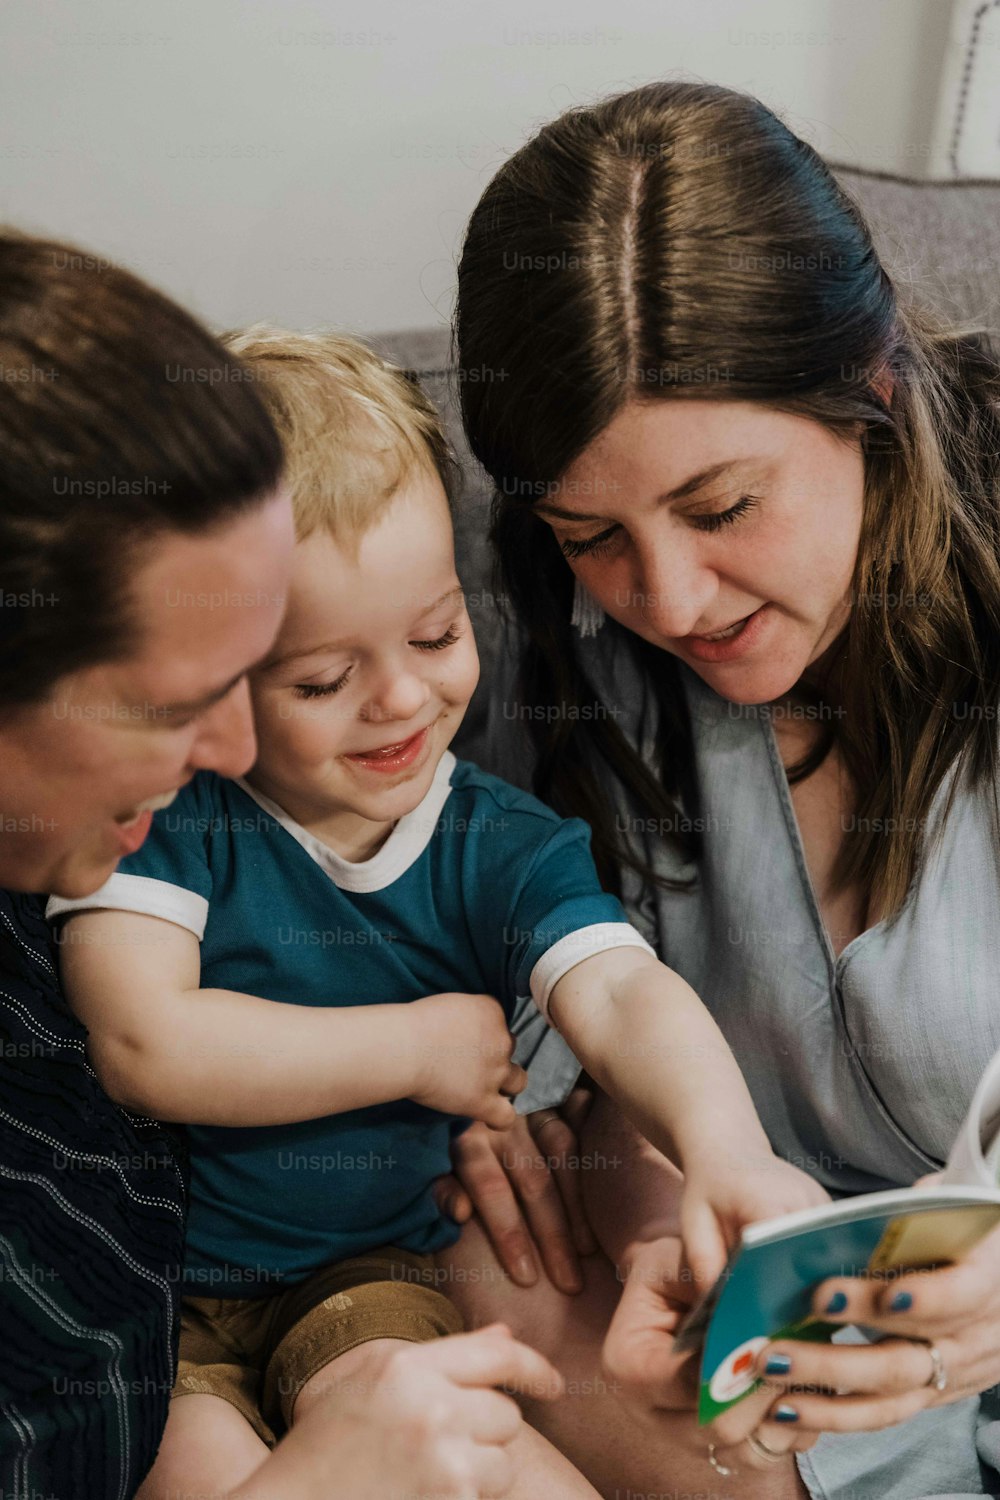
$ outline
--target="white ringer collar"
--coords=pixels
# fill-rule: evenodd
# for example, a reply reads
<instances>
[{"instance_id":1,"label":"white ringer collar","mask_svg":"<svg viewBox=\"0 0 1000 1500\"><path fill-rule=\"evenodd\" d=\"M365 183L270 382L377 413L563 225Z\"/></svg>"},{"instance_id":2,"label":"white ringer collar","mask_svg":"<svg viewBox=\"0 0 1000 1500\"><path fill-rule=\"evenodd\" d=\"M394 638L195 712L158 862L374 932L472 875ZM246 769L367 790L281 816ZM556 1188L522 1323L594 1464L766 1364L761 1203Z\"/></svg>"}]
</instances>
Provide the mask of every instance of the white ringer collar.
<instances>
[{"instance_id":1,"label":"white ringer collar","mask_svg":"<svg viewBox=\"0 0 1000 1500\"><path fill-rule=\"evenodd\" d=\"M292 819L279 805L256 790L242 778L236 778L235 784L282 827L329 877L338 888L358 893L372 892L386 888L404 874L426 849L436 829L442 810L451 790L451 776L457 760L449 750L442 755L429 790L417 807L400 818L384 844L367 860L356 862L346 860Z\"/></svg>"}]
</instances>

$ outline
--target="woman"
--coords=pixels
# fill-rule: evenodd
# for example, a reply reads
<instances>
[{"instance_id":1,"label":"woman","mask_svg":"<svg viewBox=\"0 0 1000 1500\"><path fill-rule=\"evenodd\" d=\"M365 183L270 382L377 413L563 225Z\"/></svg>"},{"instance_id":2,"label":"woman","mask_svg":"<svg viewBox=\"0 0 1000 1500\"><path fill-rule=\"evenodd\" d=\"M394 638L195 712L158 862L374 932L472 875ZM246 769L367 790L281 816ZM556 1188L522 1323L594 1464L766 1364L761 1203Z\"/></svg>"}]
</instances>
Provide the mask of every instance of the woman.
<instances>
[{"instance_id":1,"label":"woman","mask_svg":"<svg viewBox=\"0 0 1000 1500\"><path fill-rule=\"evenodd\" d=\"M278 438L247 372L189 315L127 273L66 246L0 235L0 760L3 782L0 852L0 1249L0 1493L15 1500L37 1495L122 1500L135 1494L159 1447L175 1373L185 1188L174 1144L164 1127L119 1108L105 1095L85 1057L86 1034L58 991L56 948L35 892L85 895L104 883L121 857L142 845L152 817L199 768L239 776L255 759L245 672L270 649L280 622L294 536ZM366 1389L322 1401L229 1500L300 1500L417 1490L457 1497L505 1492L511 1466L504 1449L520 1426L513 1402L484 1388L499 1382L555 1384L547 1362L495 1329L404 1351L376 1369Z\"/></svg>"},{"instance_id":2,"label":"woman","mask_svg":"<svg viewBox=\"0 0 1000 1500\"><path fill-rule=\"evenodd\" d=\"M839 1194L909 1183L943 1162L986 1059L1000 1044L995 985L998 914L996 714L1000 692L1000 369L977 337L944 329L896 295L858 212L813 150L752 97L708 85L664 82L565 115L538 133L492 180L472 217L460 266L457 334L460 368L503 370L503 381L460 384L470 445L497 485L495 540L523 636L519 702L497 693L495 730L531 729L537 792L564 813L588 817L603 870L662 953L706 999L738 1057L775 1148ZM1000 1485L995 1383L1000 1373L1000 1231L960 1266L887 1286L843 1279L818 1289L816 1305L834 1321L874 1325L894 1338L876 1349L781 1344L764 1352L770 1387L729 1414L699 1451L690 1418L661 1416L658 1476L693 1488L738 1471L740 1494L763 1472L764 1494L885 1497L995 1493ZM633 1141L660 1223L613 1219L617 1250L637 1272L611 1332L610 1364L657 1408L684 1400L668 1343L685 1292L673 1269L660 1164ZM564 1447L601 1485L653 1483L655 1451L588 1449L587 1422L568 1420ZM605 1216L627 1173L591 1173ZM799 1449L799 1478L782 1456Z\"/></svg>"}]
</instances>

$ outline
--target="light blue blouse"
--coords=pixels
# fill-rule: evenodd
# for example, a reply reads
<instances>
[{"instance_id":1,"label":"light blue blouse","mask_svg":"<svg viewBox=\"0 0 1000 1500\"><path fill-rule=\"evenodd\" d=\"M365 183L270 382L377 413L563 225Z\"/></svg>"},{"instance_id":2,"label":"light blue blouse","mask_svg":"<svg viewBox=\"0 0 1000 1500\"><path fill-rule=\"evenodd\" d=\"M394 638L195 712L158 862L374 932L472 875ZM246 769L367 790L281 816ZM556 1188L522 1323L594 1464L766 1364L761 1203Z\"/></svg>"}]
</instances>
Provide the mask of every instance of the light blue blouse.
<instances>
[{"instance_id":1,"label":"light blue blouse","mask_svg":"<svg viewBox=\"0 0 1000 1500\"><path fill-rule=\"evenodd\" d=\"M1000 1048L1000 848L987 797L949 775L934 799L927 825L928 851L898 918L867 929L836 957L819 913L768 709L728 703L681 666L692 723L704 851L698 883L691 892L655 890L627 871L623 901L635 926L704 999L734 1050L775 1150L840 1195L908 1183L943 1163L988 1058ZM934 1411L884 1433L824 1437L799 1465L812 1494L836 1500L909 1500L918 1496L1000 1494L1000 1401L994 1393ZM653 767L657 706L617 627L610 623L580 645L591 679L619 726ZM476 747L476 758L509 779L524 781L531 756L515 696L510 677L493 685L486 743ZM690 873L661 837L663 830L628 803L622 788L610 783L606 792L619 829L658 871L676 876Z\"/></svg>"}]
</instances>

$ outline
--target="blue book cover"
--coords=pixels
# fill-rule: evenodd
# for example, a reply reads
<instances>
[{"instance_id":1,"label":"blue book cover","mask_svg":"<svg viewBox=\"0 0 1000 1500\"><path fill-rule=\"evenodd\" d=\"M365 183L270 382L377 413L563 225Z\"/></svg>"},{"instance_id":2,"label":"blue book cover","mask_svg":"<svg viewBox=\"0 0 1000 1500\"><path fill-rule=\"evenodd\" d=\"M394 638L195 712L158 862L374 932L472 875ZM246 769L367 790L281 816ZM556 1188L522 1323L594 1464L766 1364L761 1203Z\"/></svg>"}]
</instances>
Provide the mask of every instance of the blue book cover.
<instances>
[{"instance_id":1,"label":"blue book cover","mask_svg":"<svg viewBox=\"0 0 1000 1500\"><path fill-rule=\"evenodd\" d=\"M944 1186L869 1194L749 1226L719 1280L680 1330L675 1346L677 1353L703 1345L699 1399L699 1423L706 1424L758 1387L755 1360L766 1344L777 1337L827 1341L842 1328L815 1319L810 1304L816 1285L832 1276L880 1275L886 1276L956 1261L1000 1221L1000 1192L997 1188Z\"/></svg>"}]
</instances>

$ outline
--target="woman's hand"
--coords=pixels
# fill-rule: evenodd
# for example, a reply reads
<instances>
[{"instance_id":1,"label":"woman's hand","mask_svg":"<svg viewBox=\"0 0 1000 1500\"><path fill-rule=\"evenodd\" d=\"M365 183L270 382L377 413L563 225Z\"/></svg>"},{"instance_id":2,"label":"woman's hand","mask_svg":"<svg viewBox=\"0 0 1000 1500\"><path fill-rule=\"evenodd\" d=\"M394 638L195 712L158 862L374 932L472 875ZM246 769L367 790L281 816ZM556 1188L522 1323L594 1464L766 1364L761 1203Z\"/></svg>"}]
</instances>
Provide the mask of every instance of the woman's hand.
<instances>
[{"instance_id":1,"label":"woman's hand","mask_svg":"<svg viewBox=\"0 0 1000 1500\"><path fill-rule=\"evenodd\" d=\"M829 1203L829 1194L804 1172L773 1154L765 1141L759 1151L748 1150L735 1158L722 1153L689 1166L684 1181L680 1217L687 1262L700 1291L707 1291L722 1272L730 1252L739 1241L741 1229L752 1223Z\"/></svg>"},{"instance_id":2,"label":"woman's hand","mask_svg":"<svg viewBox=\"0 0 1000 1500\"><path fill-rule=\"evenodd\" d=\"M620 1385L633 1406L654 1422L660 1412L693 1409L697 1404L700 1355L695 1352L679 1355L673 1353L674 1338L698 1297L680 1238L666 1237L637 1246L631 1253L623 1295L608 1330L603 1351L604 1368ZM763 1388L743 1400L703 1432L706 1451L711 1443L717 1463L735 1475L742 1471L766 1472L778 1459L810 1448L817 1436L767 1419L774 1392Z\"/></svg>"},{"instance_id":3,"label":"woman's hand","mask_svg":"<svg viewBox=\"0 0 1000 1500\"><path fill-rule=\"evenodd\" d=\"M781 1408L783 1422L794 1430L843 1432L878 1429L907 1419L926 1409L957 1401L1000 1382L1000 1226L985 1237L961 1262L949 1267L887 1279L833 1278L821 1284L812 1300L815 1315L830 1323L871 1326L891 1336L877 1345L829 1347L779 1339L762 1351L757 1366L769 1381L772 1413Z\"/></svg>"},{"instance_id":4,"label":"woman's hand","mask_svg":"<svg viewBox=\"0 0 1000 1500\"><path fill-rule=\"evenodd\" d=\"M676 1356L672 1349L677 1331L699 1297L690 1272L685 1265L682 1241L671 1235L634 1246L627 1254L627 1269L618 1273L625 1279L622 1295L609 1326L601 1356L607 1373L621 1384L626 1398L652 1417L661 1409L674 1410L692 1408L697 1400L698 1366L694 1354Z\"/></svg>"},{"instance_id":5,"label":"woman's hand","mask_svg":"<svg viewBox=\"0 0 1000 1500\"><path fill-rule=\"evenodd\" d=\"M537 1282L539 1258L554 1286L571 1295L583 1289L578 1255L593 1253L597 1247L584 1213L579 1176L578 1132L592 1095L585 1089L577 1089L563 1107L565 1115L549 1109L518 1117L509 1129L493 1130L475 1123L452 1143L454 1173L437 1183L437 1204L457 1222L464 1223L477 1212L502 1266L517 1284L529 1287Z\"/></svg>"}]
</instances>

